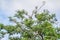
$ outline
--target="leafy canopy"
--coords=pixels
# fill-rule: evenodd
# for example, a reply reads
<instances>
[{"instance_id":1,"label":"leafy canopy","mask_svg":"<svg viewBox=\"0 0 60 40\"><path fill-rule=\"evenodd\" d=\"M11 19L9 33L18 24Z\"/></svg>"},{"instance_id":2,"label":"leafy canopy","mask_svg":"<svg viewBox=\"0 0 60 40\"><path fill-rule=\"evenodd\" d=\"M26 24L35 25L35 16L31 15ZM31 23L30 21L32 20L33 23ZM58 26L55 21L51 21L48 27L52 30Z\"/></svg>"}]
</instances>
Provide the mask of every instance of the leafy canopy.
<instances>
[{"instance_id":1,"label":"leafy canopy","mask_svg":"<svg viewBox=\"0 0 60 40\"><path fill-rule=\"evenodd\" d=\"M16 25L15 26L9 25L5 26L2 24L0 24L0 30L5 29L10 36L9 35L9 39L12 40L57 40L58 36L57 38L57 33L55 28L54 28L53 24L55 24L56 20L57 22L56 15L55 14L51 14L48 10L43 10L43 12L37 12L36 10L35 14L33 11L31 15L27 14L29 13L24 10L20 10L22 11L18 10L16 14L12 17L9 17L10 21L15 23ZM22 36L18 37L11 37L11 35L15 34L15 33L19 34L18 33ZM2 34L2 32L0 32L1 34ZM7 34L5 33L3 33L3 34ZM26 16L27 16L27 17L26 18Z\"/></svg>"}]
</instances>

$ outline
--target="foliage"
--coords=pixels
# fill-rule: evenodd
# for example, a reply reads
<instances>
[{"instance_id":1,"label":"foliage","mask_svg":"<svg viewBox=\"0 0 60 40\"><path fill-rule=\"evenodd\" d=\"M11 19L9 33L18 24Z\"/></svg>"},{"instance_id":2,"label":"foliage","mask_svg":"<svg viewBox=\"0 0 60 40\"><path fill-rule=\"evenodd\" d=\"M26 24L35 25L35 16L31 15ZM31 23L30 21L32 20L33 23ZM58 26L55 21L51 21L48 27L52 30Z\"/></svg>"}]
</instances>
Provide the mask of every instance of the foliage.
<instances>
[{"instance_id":1,"label":"foliage","mask_svg":"<svg viewBox=\"0 0 60 40\"><path fill-rule=\"evenodd\" d=\"M58 36L57 35L56 29L54 28L53 24L57 21L56 18L55 14L48 13L50 12L48 10L44 10L43 12L36 13L38 12L34 13L31 14L33 15L28 15L28 13L24 10L20 10L22 11L18 10L16 14L12 17L9 17L11 22L13 22L17 24L15 26L9 25L5 26L2 24L0 24L0 29L4 29L8 31L7 32L10 36L16 33L18 34L18 32L21 36L20 37L16 37L14 38L10 37L10 40L57 40ZM24 17L26 16L29 18ZM35 17L36 20L34 20ZM5 32L5 34L6 34L6 33ZM60 37L60 36L59 35L59 37ZM25 16L24 16L24 15L25 15Z\"/></svg>"}]
</instances>

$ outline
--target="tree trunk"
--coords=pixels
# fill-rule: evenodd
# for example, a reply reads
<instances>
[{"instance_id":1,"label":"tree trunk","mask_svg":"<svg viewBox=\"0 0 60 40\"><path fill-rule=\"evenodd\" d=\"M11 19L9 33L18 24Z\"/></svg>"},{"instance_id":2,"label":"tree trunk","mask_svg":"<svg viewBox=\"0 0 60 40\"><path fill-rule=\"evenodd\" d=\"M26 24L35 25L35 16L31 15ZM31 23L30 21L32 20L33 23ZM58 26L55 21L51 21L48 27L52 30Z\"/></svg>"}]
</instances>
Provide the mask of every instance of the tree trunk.
<instances>
[{"instance_id":1,"label":"tree trunk","mask_svg":"<svg viewBox=\"0 0 60 40\"><path fill-rule=\"evenodd\" d=\"M43 35L41 36L42 40L44 40Z\"/></svg>"},{"instance_id":2,"label":"tree trunk","mask_svg":"<svg viewBox=\"0 0 60 40\"><path fill-rule=\"evenodd\" d=\"M42 39L43 40L44 40L43 35L44 34L40 34L40 35Z\"/></svg>"}]
</instances>

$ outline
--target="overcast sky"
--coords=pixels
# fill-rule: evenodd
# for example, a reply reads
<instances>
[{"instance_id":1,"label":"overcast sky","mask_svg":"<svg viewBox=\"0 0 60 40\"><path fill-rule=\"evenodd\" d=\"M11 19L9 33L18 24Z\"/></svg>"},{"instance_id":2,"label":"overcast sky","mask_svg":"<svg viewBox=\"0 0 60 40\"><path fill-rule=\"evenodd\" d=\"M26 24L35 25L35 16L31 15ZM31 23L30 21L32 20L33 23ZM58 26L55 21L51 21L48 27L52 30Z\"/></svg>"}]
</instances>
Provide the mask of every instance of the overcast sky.
<instances>
[{"instance_id":1,"label":"overcast sky","mask_svg":"<svg viewBox=\"0 0 60 40\"><path fill-rule=\"evenodd\" d=\"M16 10L20 9L24 9L28 11L29 12L31 12L34 8L36 6L40 7L42 5L42 1L45 1L46 3L44 7L40 9L42 10L43 9L47 9L51 12L56 13L57 18L60 23L60 0L0 0L0 23L9 24L8 17L9 16L13 16L16 12ZM3 40L7 40L6 37L5 38L1 39ZM9 34L5 35L7 36Z\"/></svg>"},{"instance_id":2,"label":"overcast sky","mask_svg":"<svg viewBox=\"0 0 60 40\"><path fill-rule=\"evenodd\" d=\"M29 12L31 12L34 8L36 6L40 7L42 5L42 1L45 1L46 3L44 7L40 9L42 10L43 9L47 9L51 12L57 13L56 14L59 21L60 19L59 20L60 16L60 0L0 0L0 23L9 24L8 20L8 16L13 16L15 14L16 10L20 9L24 9L28 11Z\"/></svg>"}]
</instances>

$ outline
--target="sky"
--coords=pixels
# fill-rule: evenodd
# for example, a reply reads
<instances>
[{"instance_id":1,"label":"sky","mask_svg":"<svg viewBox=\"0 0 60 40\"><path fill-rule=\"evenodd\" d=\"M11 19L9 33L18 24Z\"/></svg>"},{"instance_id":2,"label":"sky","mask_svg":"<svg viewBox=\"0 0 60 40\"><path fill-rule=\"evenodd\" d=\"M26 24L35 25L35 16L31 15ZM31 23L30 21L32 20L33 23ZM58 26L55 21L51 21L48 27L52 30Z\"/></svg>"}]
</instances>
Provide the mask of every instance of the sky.
<instances>
[{"instance_id":1,"label":"sky","mask_svg":"<svg viewBox=\"0 0 60 40\"><path fill-rule=\"evenodd\" d=\"M8 17L11 16L13 16L16 12L18 10L24 9L28 11L29 13L32 12L32 11L36 5L37 6L40 7L42 5L42 1L45 1L47 3L43 6L45 7L40 8L42 9L40 10L47 9L51 12L53 13L57 13L56 14L58 21L60 21L59 17L60 19L60 0L0 0L0 23L6 24L10 24Z\"/></svg>"},{"instance_id":2,"label":"sky","mask_svg":"<svg viewBox=\"0 0 60 40\"><path fill-rule=\"evenodd\" d=\"M8 18L9 16L13 16L16 13L16 10L21 10L21 9L24 9L29 12L29 13L32 12L33 9L34 9L35 6L37 6L40 7L42 5L42 1L45 1L47 3L41 9L42 11L43 9L48 9L50 12L52 12L52 13L56 13L56 16L59 22L60 22L60 0L0 0L0 23L3 23L3 24L7 25L7 24L10 24L9 19ZM6 36L5 39L2 39L2 40L8 40L8 39L6 39ZM9 37L7 36L7 37ZM8 35L8 34L7 34Z\"/></svg>"}]
</instances>

